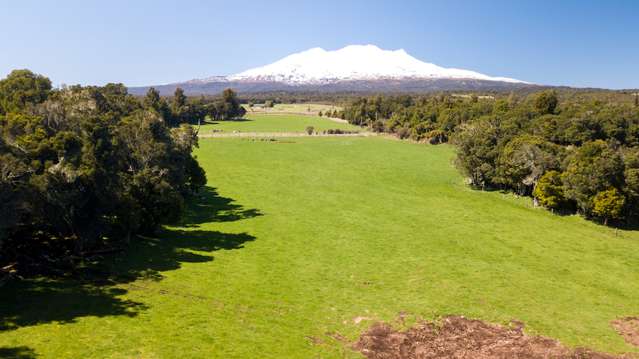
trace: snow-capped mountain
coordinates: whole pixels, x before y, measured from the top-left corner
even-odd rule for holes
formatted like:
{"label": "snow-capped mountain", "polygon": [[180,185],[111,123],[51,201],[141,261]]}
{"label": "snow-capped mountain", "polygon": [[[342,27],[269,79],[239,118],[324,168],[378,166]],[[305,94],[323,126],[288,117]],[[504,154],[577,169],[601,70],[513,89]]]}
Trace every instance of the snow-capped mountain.
{"label": "snow-capped mountain", "polygon": [[520,83],[524,81],[501,77],[492,77],[473,71],[451,68],[445,68],[429,63],[423,62],[411,56],[402,49],[393,51],[383,50],[373,45],[351,45],[335,51],[327,51],[321,48],[315,48],[288,56],[274,63],[261,67],[255,68],[227,77],[229,81],[260,81],[281,82],[293,85],[320,84],[342,81],[361,81],[391,79],[466,79]]}
{"label": "snow-capped mountain", "polygon": [[[189,95],[208,94],[216,94],[226,88],[232,88],[240,92],[299,92],[303,91],[322,92],[417,92],[463,90],[506,90],[535,86],[526,82],[506,77],[494,77],[468,70],[442,67],[416,59],[403,50],[385,50],[373,45],[350,45],[338,50],[332,51],[316,48],[293,54],[268,65],[251,69],[230,76],[216,76],[167,85],[154,86],[163,95],[171,95],[179,86]],[[149,87],[129,88],[132,94],[143,94]]]}

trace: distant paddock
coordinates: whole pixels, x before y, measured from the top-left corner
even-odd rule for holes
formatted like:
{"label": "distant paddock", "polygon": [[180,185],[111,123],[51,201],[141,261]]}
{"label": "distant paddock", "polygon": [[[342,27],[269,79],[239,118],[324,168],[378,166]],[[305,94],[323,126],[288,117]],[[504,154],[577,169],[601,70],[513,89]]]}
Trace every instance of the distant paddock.
{"label": "distant paddock", "polygon": [[339,134],[317,133],[309,134],[301,132],[237,132],[233,133],[205,133],[197,135],[200,138],[249,138],[253,137],[255,138],[284,137],[363,137],[378,136],[378,134],[370,132],[365,132],[349,133]]}

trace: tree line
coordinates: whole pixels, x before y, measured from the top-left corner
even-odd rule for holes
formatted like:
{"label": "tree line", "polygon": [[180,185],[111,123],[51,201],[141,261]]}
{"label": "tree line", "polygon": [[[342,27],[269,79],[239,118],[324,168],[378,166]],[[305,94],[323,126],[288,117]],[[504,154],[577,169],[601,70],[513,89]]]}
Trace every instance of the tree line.
{"label": "tree line", "polygon": [[131,95],[121,83],[102,86],[75,86],[53,89],[49,79],[26,70],[16,70],[0,81],[0,215],[0,266],[16,270],[42,270],[76,264],[92,251],[126,244],[138,234],[152,234],[161,224],[173,222],[180,218],[187,198],[206,184],[206,175],[191,152],[197,145],[197,129],[190,125],[198,123],[206,116],[225,119],[244,115],[234,92],[228,89],[220,98],[211,100],[188,99],[180,89],[169,99],[161,98],[153,88],[141,100]]}
{"label": "tree line", "polygon": [[209,118],[216,121],[226,120],[230,120],[243,117],[247,111],[242,107],[236,92],[231,89],[227,89],[222,92],[221,96],[215,97],[204,97],[188,98],[184,93],[183,89],[178,87],[175,91],[173,97],[169,98],[160,97],[159,92],[151,86],[142,100],[144,106],[152,109],[161,116],[169,126],[178,126],[181,124],[199,125],[204,119]]}
{"label": "tree line", "polygon": [[606,224],[636,224],[639,207],[639,100],[627,101],[627,93],[622,102],[609,92],[599,92],[568,96],[552,89],[524,96],[507,95],[489,96],[439,94],[428,96],[399,95],[395,96],[376,96],[357,99],[345,108],[341,116],[353,124],[367,127],[374,131],[391,133],[399,137],[436,144],[451,141],[456,147],[456,165],[472,185],[478,188],[507,190],[523,196],[531,196],[536,203],[554,211],[579,213],[590,219],[598,220]]}

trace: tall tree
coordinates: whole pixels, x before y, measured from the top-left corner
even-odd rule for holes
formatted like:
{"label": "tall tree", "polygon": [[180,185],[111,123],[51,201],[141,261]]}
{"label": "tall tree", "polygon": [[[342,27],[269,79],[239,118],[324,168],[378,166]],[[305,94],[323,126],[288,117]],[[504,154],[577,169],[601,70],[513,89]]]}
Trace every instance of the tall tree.
{"label": "tall tree", "polygon": [[500,137],[500,131],[497,122],[497,118],[486,116],[479,119],[475,123],[462,125],[455,137],[455,143],[459,148],[457,159],[456,163],[463,173],[467,175],[473,185],[484,188],[493,184],[495,179],[496,161],[499,154],[499,150],[497,144]]}
{"label": "tall tree", "polygon": [[159,92],[155,88],[151,87],[148,90],[143,102],[145,107],[146,108],[153,111],[160,116],[160,117],[166,124],[170,125],[174,125],[174,123],[170,109],[165,99],[161,97]]}
{"label": "tall tree", "polygon": [[177,87],[174,93],[174,95],[172,101],[172,107],[175,112],[180,112],[180,110],[186,106],[187,98],[182,88],[178,87]]}
{"label": "tall tree", "polygon": [[179,124],[183,122],[188,122],[188,119],[185,118],[188,117],[187,98],[184,93],[183,88],[177,87],[174,93],[174,95],[171,101],[171,124],[174,126]]}
{"label": "tall tree", "polygon": [[223,91],[222,96],[222,104],[224,116],[224,119],[228,119],[227,120],[244,116],[245,112],[244,108],[241,105],[237,96],[236,92],[229,88],[228,88]]}
{"label": "tall tree", "polygon": [[209,107],[209,115],[216,120],[229,120],[243,117],[247,111],[241,106],[236,92],[229,88],[226,88],[222,93],[221,99],[217,100],[214,104]]}
{"label": "tall tree", "polygon": [[558,149],[550,143],[538,137],[527,135],[521,135],[508,142],[500,153],[497,162],[497,176],[496,181],[516,190],[519,195],[527,195],[531,194],[540,177],[549,170],[559,168],[559,160],[554,153]]}
{"label": "tall tree", "polygon": [[618,151],[601,140],[585,143],[584,145],[576,150],[568,159],[568,163],[565,171],[562,176],[565,187],[566,197],[575,201],[579,209],[584,213],[588,215],[592,215],[593,205],[593,197],[598,193],[613,188],[621,188],[623,181],[624,164]]}
{"label": "tall tree", "polygon": [[0,81],[0,113],[14,112],[22,110],[28,106],[32,106],[44,102],[48,96],[51,90],[51,81],[47,78],[25,69],[26,70],[14,70],[4,79]]}
{"label": "tall tree", "polygon": [[160,108],[161,98],[159,93],[154,87],[150,87],[147,91],[146,95],[144,99],[144,103],[145,107],[158,111]]}

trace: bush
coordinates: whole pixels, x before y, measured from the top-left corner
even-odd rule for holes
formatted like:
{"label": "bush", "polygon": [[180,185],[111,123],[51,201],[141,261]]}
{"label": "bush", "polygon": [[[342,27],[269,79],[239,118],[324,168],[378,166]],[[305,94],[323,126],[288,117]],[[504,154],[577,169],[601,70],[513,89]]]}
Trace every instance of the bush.
{"label": "bush", "polygon": [[396,131],[396,135],[401,139],[406,139],[410,137],[411,133],[411,132],[410,128],[406,127],[401,127]]}
{"label": "bush", "polygon": [[592,200],[592,213],[596,216],[603,219],[605,224],[607,225],[609,219],[619,219],[622,217],[622,213],[625,202],[625,197],[615,188],[610,188],[610,189],[597,193]]}
{"label": "bush", "polygon": [[540,205],[549,209],[560,209],[566,206],[567,201],[563,189],[560,172],[552,170],[545,173],[539,180],[533,192],[533,196]]}
{"label": "bush", "polygon": [[535,95],[534,102],[534,106],[537,111],[542,115],[550,114],[554,113],[558,103],[557,92],[550,90],[549,91],[545,91]]}
{"label": "bush", "polygon": [[373,131],[373,132],[380,133],[384,132],[385,130],[385,126],[383,121],[381,120],[377,120],[372,123],[371,127]]}
{"label": "bush", "polygon": [[312,135],[314,132],[314,127],[312,126],[307,126],[305,130],[308,135]]}
{"label": "bush", "polygon": [[448,141],[448,138],[445,132],[441,130],[432,130],[426,134],[426,138],[427,138],[430,144],[439,144],[444,143]]}

